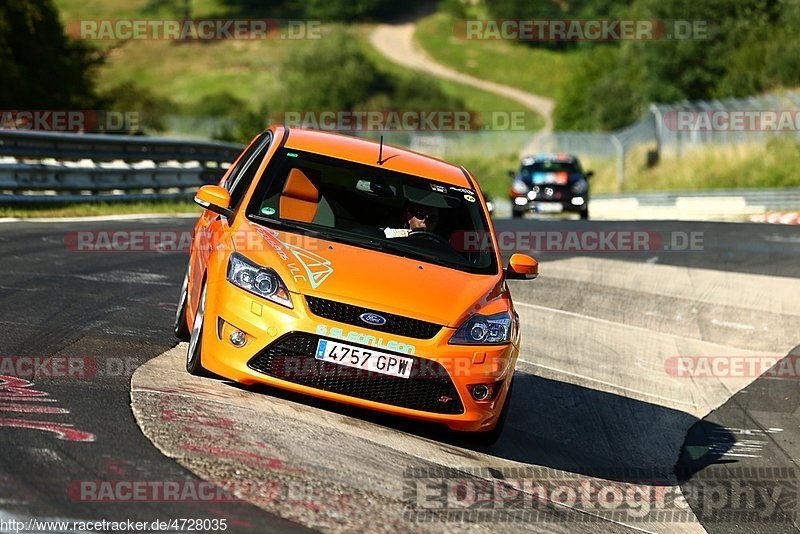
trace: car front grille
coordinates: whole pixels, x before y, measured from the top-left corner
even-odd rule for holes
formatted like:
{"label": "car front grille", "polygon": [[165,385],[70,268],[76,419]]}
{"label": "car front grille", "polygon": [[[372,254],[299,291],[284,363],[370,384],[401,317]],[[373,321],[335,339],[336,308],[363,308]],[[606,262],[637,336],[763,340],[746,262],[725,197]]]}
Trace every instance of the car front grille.
{"label": "car front grille", "polygon": [[443,414],[461,414],[464,409],[454,384],[445,368],[437,362],[419,357],[397,354],[414,360],[410,378],[396,377],[349,367],[318,359],[314,357],[320,336],[303,333],[290,333],[273,343],[250,360],[247,366],[262,374],[322,390],[405,408]]}
{"label": "car front grille", "polygon": [[[320,317],[360,327],[417,339],[431,339],[441,330],[441,326],[437,324],[397,315],[311,296],[306,296],[306,300],[312,313]],[[375,325],[361,321],[360,316],[369,313],[382,316],[386,321],[384,325]]]}

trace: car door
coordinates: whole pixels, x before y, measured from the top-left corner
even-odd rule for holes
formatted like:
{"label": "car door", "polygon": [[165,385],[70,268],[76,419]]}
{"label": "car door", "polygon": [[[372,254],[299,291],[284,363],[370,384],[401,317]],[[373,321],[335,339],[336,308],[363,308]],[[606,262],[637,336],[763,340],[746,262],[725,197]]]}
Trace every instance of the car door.
{"label": "car door", "polygon": [[[227,239],[230,222],[225,217],[210,210],[203,210],[196,226],[193,240],[192,253],[190,260],[190,276],[189,305],[193,315],[196,306],[191,296],[199,296],[209,259],[216,248],[223,244],[223,240]],[[272,141],[274,135],[268,130],[256,137],[237,160],[230,172],[226,173],[219,185],[226,188],[231,196],[231,207],[236,209],[254,176],[257,169]]]}

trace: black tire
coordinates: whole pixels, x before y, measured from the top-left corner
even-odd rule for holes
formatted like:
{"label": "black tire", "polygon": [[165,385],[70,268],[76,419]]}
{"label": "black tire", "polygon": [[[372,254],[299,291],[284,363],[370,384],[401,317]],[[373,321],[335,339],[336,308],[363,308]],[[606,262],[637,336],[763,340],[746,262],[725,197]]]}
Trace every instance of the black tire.
{"label": "black tire", "polygon": [[589,213],[588,206],[587,208],[581,211],[580,212],[580,219],[583,220],[588,220],[589,218]]}
{"label": "black tire", "polygon": [[513,378],[506,395],[505,402],[495,427],[491,430],[482,432],[465,433],[467,440],[474,445],[485,446],[491,446],[495,444],[502,434],[504,429],[510,408],[513,390]]}
{"label": "black tire", "polygon": [[174,324],[174,334],[180,341],[189,341],[190,337],[190,332],[186,318],[186,310],[188,299],[188,270],[184,278],[178,302]]}
{"label": "black tire", "polygon": [[202,365],[202,338],[204,323],[206,296],[207,293],[205,281],[202,287],[201,294],[195,318],[190,335],[189,344],[187,351],[186,369],[191,375],[206,377],[212,376]]}
{"label": "black tire", "polygon": [[512,218],[517,219],[523,218],[525,212],[512,210]]}

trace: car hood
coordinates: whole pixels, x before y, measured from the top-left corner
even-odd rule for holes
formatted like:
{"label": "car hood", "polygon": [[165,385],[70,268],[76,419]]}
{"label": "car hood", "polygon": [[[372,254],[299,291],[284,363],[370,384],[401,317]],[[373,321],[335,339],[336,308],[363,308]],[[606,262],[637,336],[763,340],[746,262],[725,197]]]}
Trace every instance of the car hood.
{"label": "car hood", "polygon": [[238,251],[260,264],[273,268],[281,277],[291,292],[310,295],[449,326],[458,326],[467,318],[493,300],[502,297],[505,292],[502,276],[473,274],[416,260],[333,241],[270,229],[249,221],[246,225],[245,246],[237,247]]}

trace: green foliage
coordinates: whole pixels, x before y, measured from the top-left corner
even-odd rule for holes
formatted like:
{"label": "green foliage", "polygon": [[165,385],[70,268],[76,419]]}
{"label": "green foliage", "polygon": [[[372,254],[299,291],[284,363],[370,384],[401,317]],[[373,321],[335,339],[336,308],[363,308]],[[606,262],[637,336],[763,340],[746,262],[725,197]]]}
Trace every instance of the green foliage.
{"label": "green foliage", "polygon": [[457,20],[466,19],[468,16],[469,8],[465,0],[442,0],[439,4],[439,11],[448,14]]}
{"label": "green foliage", "polygon": [[607,130],[617,128],[640,116],[649,102],[660,102],[745,96],[800,84],[800,35],[796,30],[800,21],[800,5],[796,2],[777,2],[770,0],[677,0],[666,2],[659,0],[637,0],[620,14],[622,18],[641,19],[706,21],[708,29],[708,38],[629,42],[607,45],[597,45],[581,67],[573,71],[571,82],[563,87],[555,115],[556,127],[562,129],[594,129]]}
{"label": "green foliage", "polygon": [[309,18],[327,21],[343,21],[356,20],[366,18],[375,13],[381,6],[382,0],[306,0],[304,3],[304,15]]}
{"label": "green foliage", "polygon": [[398,2],[394,0],[222,0],[228,11],[248,16],[278,18],[297,18],[317,20],[324,22],[352,22],[374,20],[388,20],[407,13],[421,3],[421,0],[408,0],[404,2]]}
{"label": "green foliage", "polygon": [[[637,118],[635,114],[638,106],[630,104],[638,98],[634,92],[637,74],[634,68],[622,69],[618,64],[620,53],[616,50],[609,47],[596,47],[585,55],[573,73],[569,83],[562,86],[554,113],[554,121],[558,129],[575,130],[588,130],[597,129],[612,130],[628,124]],[[615,76],[607,76],[612,71]],[[627,71],[622,77],[623,70]]]}
{"label": "green foliage", "polygon": [[91,70],[100,60],[83,44],[69,40],[65,34],[52,0],[4,0],[0,5],[0,69],[3,79],[0,85],[0,107],[7,109],[49,109],[91,108],[95,103],[94,89],[91,80]]}
{"label": "green foliage", "polygon": [[293,50],[281,66],[281,76],[284,87],[284,96],[282,100],[288,110],[350,110],[376,93],[389,90],[387,80],[379,74],[376,68],[361,50],[359,43],[342,30],[337,30],[317,41],[310,46]]}
{"label": "green foliage", "polygon": [[445,95],[438,84],[427,78],[408,75],[399,75],[379,68],[364,51],[360,42],[342,29],[336,29],[310,46],[293,50],[282,64],[280,69],[283,89],[280,101],[284,111],[317,111],[330,110],[343,111],[366,109],[382,111],[397,110],[422,110],[465,109],[463,102]]}
{"label": "green foliage", "polygon": [[268,112],[266,106],[262,105],[257,112],[249,108],[247,103],[228,92],[221,92],[205,96],[185,111],[193,117],[214,119],[216,125],[211,134],[212,138],[223,141],[245,143],[251,140],[254,134],[266,128]]}
{"label": "green foliage", "polygon": [[151,90],[133,82],[123,82],[101,93],[100,101],[104,109],[124,113],[136,113],[138,117],[137,125],[128,125],[131,129],[126,132],[114,132],[117,133],[129,133],[158,132],[164,130],[163,116],[169,112],[172,106],[169,101],[161,98]]}

